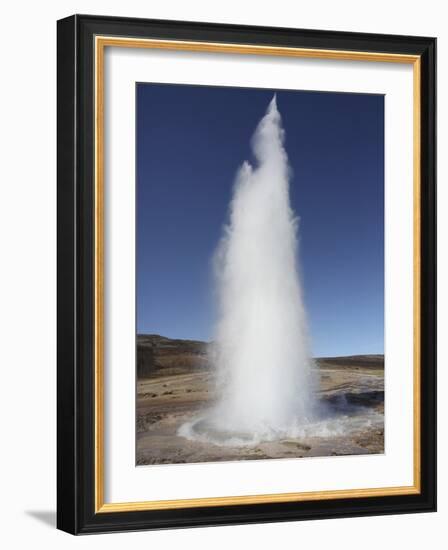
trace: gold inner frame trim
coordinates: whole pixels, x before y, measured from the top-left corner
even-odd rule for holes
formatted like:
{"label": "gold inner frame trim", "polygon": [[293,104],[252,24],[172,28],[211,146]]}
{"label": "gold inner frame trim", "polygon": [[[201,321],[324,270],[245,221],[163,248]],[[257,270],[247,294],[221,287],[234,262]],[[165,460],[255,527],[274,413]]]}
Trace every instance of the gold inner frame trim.
{"label": "gold inner frame trim", "polygon": [[[421,226],[420,201],[421,193],[421,100],[420,96],[421,78],[421,56],[388,53],[264,46],[245,44],[130,38],[107,36],[96,36],[94,44],[95,68],[95,117],[94,121],[95,133],[95,228],[94,325],[95,329],[94,350],[94,394],[95,398],[94,443],[95,454],[94,479],[95,490],[94,503],[95,513],[101,513],[205,507],[214,506],[308,501],[419,494],[421,489],[421,431],[420,416],[421,398],[420,375],[421,364],[420,345],[420,294],[421,248],[420,244]],[[106,47],[143,48],[167,50],[276,56],[339,60],[402,63],[413,64],[413,257],[413,334],[414,338],[413,367],[413,456],[414,460],[413,485],[408,486],[251,495],[153,501],[104,503],[104,55]]]}

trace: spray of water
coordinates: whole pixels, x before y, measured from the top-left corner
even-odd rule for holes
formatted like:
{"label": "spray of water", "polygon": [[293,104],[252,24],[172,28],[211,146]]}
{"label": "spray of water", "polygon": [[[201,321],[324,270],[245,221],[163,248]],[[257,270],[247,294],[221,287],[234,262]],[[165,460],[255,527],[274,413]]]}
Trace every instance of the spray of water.
{"label": "spray of water", "polygon": [[192,431],[217,441],[236,443],[278,438],[298,430],[310,422],[313,415],[315,388],[308,342],[306,315],[303,302],[298,265],[298,221],[290,206],[289,193],[290,170],[284,144],[284,135],[275,95],[253,136],[252,147],[257,162],[254,167],[245,161],[237,175],[230,207],[230,218],[216,253],[215,266],[219,311],[211,360],[216,369],[218,403],[206,415],[183,429],[184,435],[191,435]]}

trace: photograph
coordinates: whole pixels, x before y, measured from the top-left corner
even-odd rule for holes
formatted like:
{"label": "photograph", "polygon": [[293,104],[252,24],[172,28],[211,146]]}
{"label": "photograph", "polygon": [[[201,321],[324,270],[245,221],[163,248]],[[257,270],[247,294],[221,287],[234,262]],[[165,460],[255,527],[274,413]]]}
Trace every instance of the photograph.
{"label": "photograph", "polygon": [[302,459],[385,453],[384,332],[384,94],[151,83],[135,83],[136,250],[136,438],[135,461],[137,466],[271,459]]}

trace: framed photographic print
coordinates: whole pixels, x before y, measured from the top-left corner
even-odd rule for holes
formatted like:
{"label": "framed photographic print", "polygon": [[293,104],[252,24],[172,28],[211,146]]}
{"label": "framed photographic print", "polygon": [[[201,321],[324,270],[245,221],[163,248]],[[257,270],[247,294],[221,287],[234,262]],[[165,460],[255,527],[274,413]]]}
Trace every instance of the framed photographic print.
{"label": "framed photographic print", "polygon": [[74,534],[129,530],[434,511],[436,506],[435,277],[435,38],[429,38],[75,15],[58,22],[58,528]]}

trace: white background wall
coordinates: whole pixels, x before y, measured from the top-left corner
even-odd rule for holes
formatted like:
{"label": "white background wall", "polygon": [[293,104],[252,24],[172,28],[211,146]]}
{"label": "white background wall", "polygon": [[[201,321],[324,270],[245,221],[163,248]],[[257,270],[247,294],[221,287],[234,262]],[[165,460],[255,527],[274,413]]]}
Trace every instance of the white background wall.
{"label": "white background wall", "polygon": [[[402,547],[408,549],[446,547],[448,514],[447,437],[448,404],[443,392],[448,388],[447,299],[448,262],[446,237],[448,233],[447,150],[448,40],[444,2],[435,0],[423,2],[379,0],[369,3],[347,0],[306,2],[278,0],[268,2],[233,0],[222,2],[195,0],[167,0],[156,2],[106,0],[39,2],[17,1],[3,5],[0,35],[1,48],[0,121],[1,150],[0,171],[0,359],[2,377],[0,392],[0,540],[5,548],[33,546],[52,548],[120,548],[124,545],[170,548],[180,545],[186,548],[240,548],[244,545],[258,549],[288,545],[292,547],[361,549]],[[55,493],[55,318],[56,174],[56,19],[75,13],[113,15],[384,33],[437,36],[439,56],[439,239],[439,493],[439,513],[427,514],[246,526],[95,536],[76,538],[54,530]]]}

